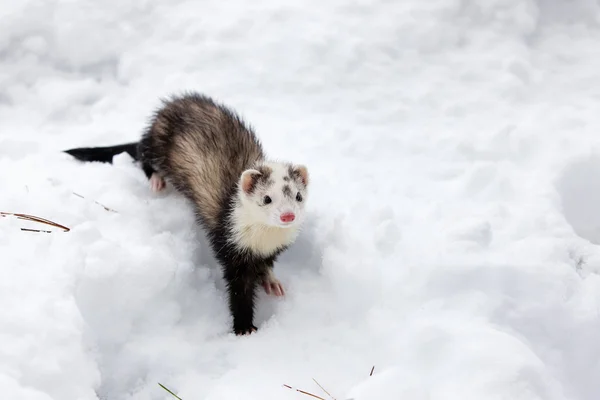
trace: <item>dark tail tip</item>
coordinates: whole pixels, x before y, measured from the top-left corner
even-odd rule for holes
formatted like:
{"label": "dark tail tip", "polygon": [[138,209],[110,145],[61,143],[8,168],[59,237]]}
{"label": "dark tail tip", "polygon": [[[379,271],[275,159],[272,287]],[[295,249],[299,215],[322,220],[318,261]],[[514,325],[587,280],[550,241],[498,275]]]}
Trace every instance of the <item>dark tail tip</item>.
{"label": "dark tail tip", "polygon": [[137,147],[137,143],[126,143],[128,144],[105,147],[94,147],[76,148],[63,151],[81,161],[88,162],[99,162],[112,163],[114,156],[121,153],[126,152],[137,161],[138,160]]}
{"label": "dark tail tip", "polygon": [[114,154],[103,151],[99,149],[91,148],[77,148],[73,149],[67,150],[64,152],[68,154],[81,161],[88,162],[99,162],[112,163],[113,158]]}

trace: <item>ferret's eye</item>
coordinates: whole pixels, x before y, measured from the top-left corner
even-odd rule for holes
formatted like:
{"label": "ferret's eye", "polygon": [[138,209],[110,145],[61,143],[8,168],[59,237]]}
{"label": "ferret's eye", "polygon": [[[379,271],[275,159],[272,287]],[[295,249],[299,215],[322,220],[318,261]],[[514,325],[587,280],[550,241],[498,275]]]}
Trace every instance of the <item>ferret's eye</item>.
{"label": "ferret's eye", "polygon": [[264,204],[269,204],[273,201],[272,200],[269,196],[265,196],[263,200],[264,202]]}
{"label": "ferret's eye", "polygon": [[299,202],[303,201],[302,200],[302,195],[298,192],[296,196],[296,200]]}

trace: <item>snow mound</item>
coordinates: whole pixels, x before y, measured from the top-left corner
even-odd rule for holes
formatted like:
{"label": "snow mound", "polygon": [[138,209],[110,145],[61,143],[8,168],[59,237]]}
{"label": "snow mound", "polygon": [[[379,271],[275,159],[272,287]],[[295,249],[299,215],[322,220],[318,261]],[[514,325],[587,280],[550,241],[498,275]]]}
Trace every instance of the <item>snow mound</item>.
{"label": "snow mound", "polygon": [[[0,391],[2,398],[36,400],[160,400],[171,398],[157,383],[164,384],[185,400],[305,399],[284,384],[325,396],[312,377],[339,400],[434,399],[598,400],[600,393],[600,313],[600,113],[600,58],[600,5],[593,1],[526,0],[344,1],[241,2],[49,1],[4,2],[0,8],[0,211],[27,213],[65,224],[70,232],[36,233],[19,229],[32,224],[12,217],[0,217]],[[60,151],[68,148],[128,142],[138,138],[160,98],[185,90],[199,90],[233,106],[254,126],[270,155],[307,164],[311,175],[308,222],[296,244],[280,259],[275,271],[287,289],[285,300],[259,294],[256,321],[260,331],[246,338],[231,335],[223,280],[202,232],[195,226],[190,205],[171,189],[154,196],[143,173],[125,153],[111,165],[78,163]]]}
{"label": "snow mound", "polygon": [[600,156],[595,156],[574,162],[566,168],[561,177],[558,188],[563,204],[564,215],[576,233],[583,238],[595,244],[600,245]]}

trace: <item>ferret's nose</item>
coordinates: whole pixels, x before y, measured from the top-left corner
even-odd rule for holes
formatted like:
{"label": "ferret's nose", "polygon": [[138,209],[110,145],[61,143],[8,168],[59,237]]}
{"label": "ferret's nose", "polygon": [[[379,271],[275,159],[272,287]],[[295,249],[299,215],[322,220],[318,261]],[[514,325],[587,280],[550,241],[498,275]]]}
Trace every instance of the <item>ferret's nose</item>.
{"label": "ferret's nose", "polygon": [[295,214],[290,212],[282,214],[281,214],[280,218],[282,222],[283,222],[287,223],[292,222],[295,220]]}

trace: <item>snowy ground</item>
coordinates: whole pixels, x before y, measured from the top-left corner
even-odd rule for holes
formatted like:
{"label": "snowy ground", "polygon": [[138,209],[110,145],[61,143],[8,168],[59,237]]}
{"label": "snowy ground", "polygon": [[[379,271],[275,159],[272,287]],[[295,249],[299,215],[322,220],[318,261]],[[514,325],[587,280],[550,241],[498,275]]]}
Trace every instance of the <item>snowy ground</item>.
{"label": "snowy ground", "polygon": [[[46,234],[19,231],[20,226],[40,227],[10,218],[0,220],[0,397],[24,400],[173,399],[156,384],[160,381],[185,400],[310,399],[283,387],[283,383],[327,397],[312,380],[316,378],[337,400],[439,399],[592,400],[600,399],[600,117],[600,5],[595,0],[436,0],[199,2],[0,0],[0,211],[31,213],[72,227],[71,232]],[[201,234],[195,230],[189,206],[172,192],[153,196],[141,171],[123,154],[113,166],[77,163],[59,151],[75,146],[112,144],[137,139],[159,97],[186,89],[203,91],[235,107],[253,124],[271,155],[308,164],[311,175],[310,220],[297,243],[275,268],[289,292],[284,301],[260,295],[257,335],[241,338],[232,336],[221,276]],[[117,211],[105,211],[93,199]]]}

